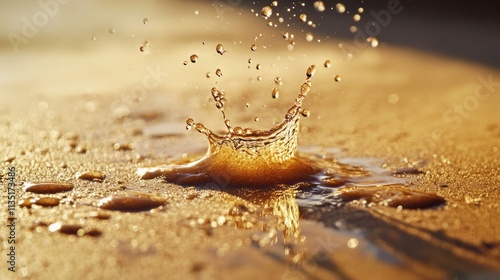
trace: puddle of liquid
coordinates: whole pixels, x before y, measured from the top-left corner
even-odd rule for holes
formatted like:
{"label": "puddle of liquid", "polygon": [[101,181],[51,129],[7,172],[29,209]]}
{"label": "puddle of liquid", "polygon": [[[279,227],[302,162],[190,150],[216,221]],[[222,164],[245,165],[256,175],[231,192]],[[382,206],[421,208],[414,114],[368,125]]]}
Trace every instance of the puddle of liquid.
{"label": "puddle of liquid", "polygon": [[68,183],[50,182],[40,182],[34,183],[26,182],[23,186],[23,190],[27,192],[31,192],[39,194],[50,194],[70,191],[74,188],[73,184]]}
{"label": "puddle of liquid", "polygon": [[155,208],[162,206],[166,204],[166,200],[160,197],[155,196],[147,194],[128,194],[126,195],[114,195],[101,199],[98,203],[98,205],[101,209],[118,211],[125,212],[135,212],[148,211]]}
{"label": "puddle of liquid", "polygon": [[436,206],[445,203],[444,198],[434,194],[421,192],[410,190],[404,185],[385,185],[387,186],[369,187],[346,187],[340,190],[337,196],[339,198],[343,201],[347,202],[356,200],[368,205],[380,205],[392,207],[400,207],[407,209],[427,208]]}

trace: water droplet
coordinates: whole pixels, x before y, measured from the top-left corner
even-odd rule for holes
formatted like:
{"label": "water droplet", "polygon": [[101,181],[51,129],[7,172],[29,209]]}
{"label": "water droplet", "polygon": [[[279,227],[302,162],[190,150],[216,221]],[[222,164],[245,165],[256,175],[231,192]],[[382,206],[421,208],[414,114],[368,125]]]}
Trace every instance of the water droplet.
{"label": "water droplet", "polygon": [[62,224],[61,222],[57,222],[52,224],[48,227],[49,231],[54,232],[58,232],[64,234],[81,236],[91,236],[95,237],[101,235],[102,233],[101,231],[88,227],[84,227],[80,225],[76,225]]}
{"label": "water droplet", "polygon": [[336,82],[340,82],[341,81],[341,77],[339,75],[335,75],[334,78],[334,79]]}
{"label": "water droplet", "polygon": [[323,1],[315,1],[313,5],[315,9],[319,12],[321,12],[325,11],[325,6]]}
{"label": "water droplet", "polygon": [[97,37],[93,36],[92,39],[92,41],[96,41],[97,39]]}
{"label": "water droplet", "polygon": [[41,197],[43,198],[38,198],[34,200],[34,204],[37,205],[45,207],[51,207],[58,206],[60,202],[60,200],[59,198],[51,197]]}
{"label": "water droplet", "polygon": [[186,130],[190,130],[195,123],[195,122],[192,118],[188,118],[186,121]]}
{"label": "water droplet", "polygon": [[255,117],[254,120],[256,122],[260,121],[259,120],[259,117]]}
{"label": "water droplet", "polygon": [[276,77],[274,80],[275,84],[280,85],[284,84],[283,83],[281,77]]}
{"label": "water droplet", "polygon": [[357,27],[353,25],[354,26],[350,26],[349,31],[352,33],[356,33],[357,31]]}
{"label": "water droplet", "polygon": [[305,38],[307,39],[305,40],[309,42],[313,41],[314,37],[312,33],[306,33]]}
{"label": "water droplet", "polygon": [[272,14],[272,8],[270,6],[266,6],[264,7],[263,7],[261,11],[262,15],[266,17],[270,17]]}
{"label": "water droplet", "polygon": [[360,13],[360,14],[364,12],[364,8],[360,7],[359,9],[358,7],[358,13]]}
{"label": "water droplet", "polygon": [[324,63],[324,67],[326,68],[330,68],[331,66],[331,61],[330,60],[326,60]]}
{"label": "water droplet", "polygon": [[246,103],[245,105],[248,109],[251,105],[250,103]]}
{"label": "water droplet", "polygon": [[111,218],[111,214],[107,212],[99,211],[95,211],[90,213],[90,217],[99,219],[100,220],[107,220]]}
{"label": "water droplet", "polygon": [[224,49],[223,45],[221,44],[217,44],[216,47],[217,54],[218,52],[221,55],[223,55],[227,52]]}
{"label": "water droplet", "polygon": [[398,102],[399,98],[400,97],[396,94],[391,94],[390,96],[389,94],[388,101],[391,104],[396,104]]}
{"label": "water droplet", "polygon": [[220,77],[223,75],[221,69],[216,69],[216,74],[219,78]]}
{"label": "water droplet", "polygon": [[307,69],[306,74],[307,78],[309,78],[313,77],[316,71],[316,66],[314,65],[312,65]]}
{"label": "water droplet", "polygon": [[257,50],[257,46],[254,44],[252,44],[250,48],[252,51],[256,51]]}
{"label": "water droplet", "polygon": [[113,146],[114,150],[121,151],[128,151],[133,149],[133,145],[130,143],[114,143]]}
{"label": "water droplet", "polygon": [[87,171],[85,172],[77,173],[76,176],[77,179],[84,180],[92,181],[101,182],[105,179],[106,175],[104,173],[97,171]]}
{"label": "water droplet", "polygon": [[198,56],[195,54],[194,54],[190,56],[190,60],[192,63],[196,63],[198,60]]}
{"label": "water droplet", "polygon": [[377,38],[373,37],[369,37],[365,40],[367,40],[368,43],[369,41],[370,46],[374,48],[378,46],[379,42]]}
{"label": "water droplet", "polygon": [[194,15],[199,15],[199,11],[197,10],[196,9],[194,13],[196,14]]}
{"label": "water droplet", "polygon": [[361,18],[361,15],[357,14],[356,13],[353,17],[353,19],[355,22],[359,22]]}
{"label": "water droplet", "polygon": [[305,14],[300,14],[300,16],[299,17],[302,22],[306,22],[307,20],[307,15]]}
{"label": "water droplet", "polygon": [[261,65],[259,64],[257,64],[256,67],[257,70],[260,70],[261,69]]}
{"label": "water droplet", "polygon": [[145,51],[145,46],[141,45],[139,48],[140,51],[143,52]]}
{"label": "water droplet", "polygon": [[284,39],[287,40],[288,40],[290,36],[289,32],[281,31],[283,32],[281,32]]}
{"label": "water droplet", "polygon": [[111,34],[114,34],[115,33],[115,29],[113,28],[111,28],[107,31]]}
{"label": "water droplet", "polygon": [[149,21],[148,18],[144,18],[143,20],[143,24],[146,24],[144,25],[148,24]]}
{"label": "water droplet", "polygon": [[335,8],[338,13],[344,13],[346,10],[345,5],[341,3],[337,3],[339,4],[336,4]]}
{"label": "water droplet", "polygon": [[211,73],[209,72],[206,73],[206,78],[210,78],[211,77]]}
{"label": "water droplet", "polygon": [[23,190],[27,192],[31,192],[39,194],[49,194],[63,192],[71,191],[74,187],[72,184],[66,183],[50,182],[46,182],[30,183],[28,182],[23,185]]}
{"label": "water droplet", "polygon": [[277,99],[279,96],[279,92],[278,88],[274,88],[272,92],[272,95],[271,95],[273,99]]}
{"label": "water droplet", "polygon": [[352,249],[356,248],[359,244],[359,242],[357,238],[352,238],[347,241],[347,246],[351,249]]}
{"label": "water droplet", "polygon": [[110,196],[100,200],[97,205],[102,209],[109,210],[125,212],[135,212],[148,211],[154,208],[162,206],[166,204],[166,200],[160,197],[147,194],[129,194],[125,195],[116,195]]}
{"label": "water droplet", "polygon": [[277,7],[278,5],[278,1],[273,1],[271,4],[271,6]]}
{"label": "water droplet", "polygon": [[310,115],[310,111],[306,109],[302,109],[304,110],[300,110],[300,112],[303,117],[309,117]]}

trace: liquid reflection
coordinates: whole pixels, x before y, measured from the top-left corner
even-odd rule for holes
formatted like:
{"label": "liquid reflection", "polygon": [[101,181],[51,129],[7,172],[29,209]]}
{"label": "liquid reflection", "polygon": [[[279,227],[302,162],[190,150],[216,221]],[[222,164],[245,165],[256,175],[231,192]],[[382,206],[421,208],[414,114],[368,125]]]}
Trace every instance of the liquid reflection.
{"label": "liquid reflection", "polygon": [[283,251],[287,262],[294,264],[298,264],[304,259],[305,253],[303,245],[305,240],[301,233],[301,229],[299,223],[299,207],[296,200],[298,190],[285,185],[280,185],[269,189],[263,190],[258,190],[251,188],[225,189],[225,191],[230,194],[241,198],[258,206],[260,210],[258,216],[262,219],[262,223],[258,224],[260,233],[252,236],[252,240],[253,244],[259,247],[266,247],[276,245],[280,242],[283,246]]}

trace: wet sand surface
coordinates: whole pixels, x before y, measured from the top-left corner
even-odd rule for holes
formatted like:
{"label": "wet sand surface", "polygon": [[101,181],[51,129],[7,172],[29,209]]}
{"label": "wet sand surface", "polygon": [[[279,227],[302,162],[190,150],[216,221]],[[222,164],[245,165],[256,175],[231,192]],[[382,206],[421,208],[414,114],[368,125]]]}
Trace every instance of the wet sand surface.
{"label": "wet sand surface", "polygon": [[[350,61],[334,39],[308,43],[299,39],[294,51],[288,51],[279,29],[267,27],[264,19],[237,11],[249,8],[234,7],[220,20],[211,4],[185,3],[175,10],[172,5],[153,3],[138,7],[128,2],[118,5],[89,3],[60,5],[60,12],[15,54],[8,40],[1,41],[0,59],[9,66],[2,69],[0,102],[1,180],[6,189],[9,167],[15,167],[17,184],[16,233],[16,273],[7,270],[5,253],[9,247],[6,228],[1,230],[2,254],[1,279],[315,279],[497,279],[500,275],[500,95],[500,70],[381,43],[377,48],[359,47]],[[319,67],[305,103],[312,116],[302,119],[298,150],[332,150],[340,162],[354,158],[373,163],[407,182],[412,190],[439,194],[447,203],[428,209],[403,209],[354,201],[337,206],[327,202],[309,205],[296,199],[304,190],[278,187],[266,189],[234,189],[210,184],[202,186],[179,186],[159,179],[141,180],[135,173],[138,168],[162,164],[175,159],[196,159],[205,153],[208,144],[202,134],[185,130],[185,121],[189,116],[216,130],[225,128],[219,113],[210,99],[210,89],[216,85],[224,89],[228,98],[227,113],[233,124],[263,129],[281,120],[293,101],[311,63]],[[9,17],[15,18],[34,13],[38,7],[21,7]],[[278,75],[283,81],[278,100],[270,97]],[[25,188],[34,182],[57,182],[67,184]],[[80,24],[90,12],[95,18],[92,26]],[[227,51],[222,57],[214,49],[221,42]],[[191,54],[200,56],[197,63],[188,62]],[[0,199],[2,205],[8,205],[6,190]],[[321,67],[326,59],[332,60],[332,68]],[[149,39],[145,53],[138,50]],[[114,10],[101,16],[96,10]],[[336,74],[342,77],[341,83],[333,81]],[[218,68],[223,72],[222,78],[215,75]],[[254,42],[260,48],[249,50]]]}

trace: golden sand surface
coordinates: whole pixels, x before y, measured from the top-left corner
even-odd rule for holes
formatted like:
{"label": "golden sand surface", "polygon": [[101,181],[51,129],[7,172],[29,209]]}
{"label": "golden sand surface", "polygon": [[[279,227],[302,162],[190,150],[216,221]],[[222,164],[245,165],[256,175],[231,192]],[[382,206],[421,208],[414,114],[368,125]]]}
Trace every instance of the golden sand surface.
{"label": "golden sand surface", "polygon": [[[346,41],[331,39],[307,43],[296,26],[289,29],[301,37],[292,52],[287,50],[288,42],[281,38],[279,28],[268,27],[265,20],[248,12],[248,7],[227,5],[224,13],[207,3],[192,2],[138,4],[132,1],[69,3],[59,4],[59,11],[15,50],[7,37],[0,40],[0,105],[0,179],[2,183],[0,241],[2,245],[0,279],[495,279],[500,273],[500,69],[384,44],[357,48],[349,60],[338,44]],[[168,183],[160,179],[142,180],[135,174],[138,168],[162,164],[173,159],[196,159],[208,149],[204,135],[184,129],[188,116],[218,131],[225,127],[211,99],[210,90],[215,84],[226,92],[228,119],[241,126],[264,129],[281,120],[296,96],[310,64],[318,66],[310,94],[303,104],[312,114],[301,120],[300,148],[335,149],[338,160],[350,158],[374,159],[386,171],[400,171],[412,190],[435,193],[445,198],[446,204],[438,208],[409,210],[351,202],[339,207],[297,205],[297,189],[281,188],[258,190],[187,186]],[[42,7],[32,4],[23,4],[0,11],[3,33],[16,32],[22,36],[19,18],[31,19]],[[73,190],[47,194],[34,193],[22,189],[26,182],[60,182],[72,184]],[[9,167],[15,167],[16,206],[12,216],[7,212]],[[9,271],[8,256],[11,247],[7,224],[15,221],[15,271]],[[129,199],[151,211],[127,212],[113,210],[113,204]],[[276,76],[282,79],[279,99],[270,98]],[[228,52],[220,56],[214,48],[220,42]],[[192,54],[199,55],[196,64],[188,61]],[[326,59],[331,60],[332,68],[321,67]],[[215,69],[221,69],[223,75],[217,78]],[[334,75],[341,75],[341,82],[334,81]],[[259,46],[255,52],[249,48],[252,44]],[[82,174],[97,171],[102,174]]]}

